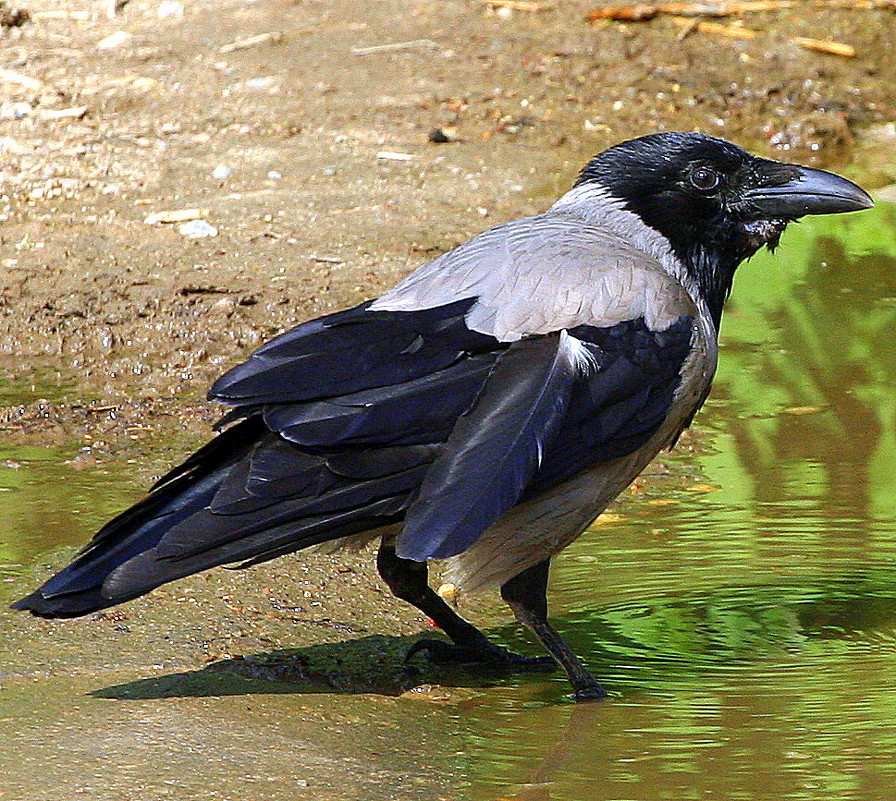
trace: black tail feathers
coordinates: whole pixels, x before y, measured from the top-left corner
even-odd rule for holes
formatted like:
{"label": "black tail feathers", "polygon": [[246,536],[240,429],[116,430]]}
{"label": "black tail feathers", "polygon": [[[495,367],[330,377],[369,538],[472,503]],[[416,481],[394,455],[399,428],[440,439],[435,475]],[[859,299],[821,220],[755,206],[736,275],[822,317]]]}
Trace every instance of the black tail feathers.
{"label": "black tail feathers", "polygon": [[230,467],[246,455],[266,429],[259,418],[249,418],[219,435],[158,482],[148,496],[106,524],[67,567],[55,575],[36,591],[12,604],[12,609],[29,611],[37,616],[49,618],[67,618],[81,616],[131,599],[151,589],[147,587],[141,591],[110,593],[107,584],[109,577],[135,557],[153,548],[173,526],[204,506],[213,496]]}

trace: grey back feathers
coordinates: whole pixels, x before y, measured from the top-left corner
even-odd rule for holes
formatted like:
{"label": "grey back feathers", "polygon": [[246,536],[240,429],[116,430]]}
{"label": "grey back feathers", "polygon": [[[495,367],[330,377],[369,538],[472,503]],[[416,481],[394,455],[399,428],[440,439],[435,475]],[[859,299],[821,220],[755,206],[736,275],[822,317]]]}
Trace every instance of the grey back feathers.
{"label": "grey back feathers", "polygon": [[[482,500],[491,470],[505,470],[483,444],[467,451],[470,437],[459,436],[460,453],[453,453],[452,439],[427,476],[398,539],[399,553],[410,558],[449,557],[448,576],[468,591],[500,583],[568,545],[661,448],[671,446],[705,398],[715,371],[717,351],[715,327],[699,289],[664,237],[646,224],[598,185],[585,182],[566,193],[546,213],[498,226],[426,264],[372,304],[370,310],[417,311],[474,297],[465,319],[468,328],[507,342],[582,326],[606,328],[641,317],[649,331],[664,331],[684,317],[693,320],[689,354],[680,366],[680,379],[666,417],[647,443],[630,453],[599,464],[564,483],[519,504],[519,488],[504,495],[514,500],[498,507]],[[550,432],[543,424],[529,443],[527,469],[520,463],[500,477],[524,486],[534,473],[533,464]],[[460,535],[469,519],[485,511],[492,515],[487,524],[470,527],[486,533],[467,539]],[[479,403],[470,418],[462,417],[456,429],[487,430]],[[574,337],[568,337],[558,353],[568,356],[582,350]],[[517,424],[538,411],[523,404]],[[561,390],[553,400],[562,407],[569,398]],[[521,403],[505,381],[505,398]],[[445,501],[447,493],[465,500],[459,504]]]}
{"label": "grey back feathers", "polygon": [[688,293],[686,272],[661,235],[649,228],[595,185],[583,185],[568,192],[546,213],[493,228],[423,266],[371,305],[370,310],[415,311],[471,298],[477,298],[465,317],[468,328],[505,342],[583,325],[606,327],[641,317],[651,330],[664,330],[683,314],[694,314],[698,292]]}

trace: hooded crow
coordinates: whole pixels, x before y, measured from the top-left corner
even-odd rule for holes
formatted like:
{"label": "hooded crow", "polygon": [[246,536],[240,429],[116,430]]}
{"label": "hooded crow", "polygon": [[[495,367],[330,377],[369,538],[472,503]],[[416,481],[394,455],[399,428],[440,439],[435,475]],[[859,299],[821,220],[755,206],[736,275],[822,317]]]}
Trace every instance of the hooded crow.
{"label": "hooded crow", "polygon": [[71,564],[13,607],[45,617],[75,617],[135,598],[166,582],[224,563],[251,565],[323,543],[335,547],[379,538],[378,570],[393,593],[430,616],[452,641],[422,639],[410,650],[438,659],[525,666],[551,659],[521,657],[492,642],[442,600],[427,583],[427,560],[447,560],[448,577],[465,592],[496,585],[507,603],[566,672],[579,700],[604,696],[601,686],[548,622],[546,590],[550,558],[573,541],[663,448],[671,447],[707,397],[715,369],[720,318],[737,266],[763,246],[774,248],[787,224],[804,215],[856,211],[874,205],[861,187],[830,173],[755,157],[727,141],[692,133],[658,133],[615,145],[586,164],[573,188],[544,213],[495,227],[424,265],[379,299],[305,323],[270,341],[214,383],[208,397],[233,407],[220,423],[218,436],[157,482],[146,498],[105,525]]}

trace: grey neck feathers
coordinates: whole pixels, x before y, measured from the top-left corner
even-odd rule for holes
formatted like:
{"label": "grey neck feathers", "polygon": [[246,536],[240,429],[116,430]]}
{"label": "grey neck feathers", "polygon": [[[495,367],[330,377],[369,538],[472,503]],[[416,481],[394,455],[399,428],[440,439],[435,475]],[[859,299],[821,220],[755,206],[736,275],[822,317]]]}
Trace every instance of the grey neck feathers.
{"label": "grey neck feathers", "polygon": [[550,213],[562,213],[578,217],[595,226],[610,230],[622,239],[656,259],[667,273],[674,277],[685,289],[698,308],[709,314],[709,310],[699,284],[674,251],[669,241],[660,233],[646,224],[634,213],[625,208],[624,202],[612,196],[605,188],[592,182],[578,185],[559,198],[550,209]]}

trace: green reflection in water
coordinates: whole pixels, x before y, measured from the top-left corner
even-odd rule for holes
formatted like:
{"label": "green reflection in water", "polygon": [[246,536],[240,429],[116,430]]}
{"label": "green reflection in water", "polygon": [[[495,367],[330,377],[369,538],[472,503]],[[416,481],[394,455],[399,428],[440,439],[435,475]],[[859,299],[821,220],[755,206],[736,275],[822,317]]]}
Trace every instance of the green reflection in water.
{"label": "green reflection in water", "polygon": [[613,509],[620,519],[599,524],[557,559],[552,600],[558,625],[616,696],[610,703],[587,706],[557,705],[566,688],[559,677],[508,690],[503,703],[483,704],[463,717],[472,730],[468,759],[469,798],[652,801],[656,799],[890,799],[896,782],[896,289],[896,208],[883,204],[870,214],[807,220],[789,232],[778,254],[757,256],[740,274],[724,323],[720,370],[710,403],[697,419],[698,445],[665,458],[669,472],[655,471],[643,492],[626,494]]}
{"label": "green reflection in water", "polygon": [[63,374],[62,370],[46,365],[37,365],[32,361],[8,354],[0,354],[0,406],[10,406],[44,400],[54,402],[63,400],[74,391],[75,383],[70,373]]}
{"label": "green reflection in water", "polygon": [[82,545],[90,534],[89,526],[101,524],[140,496],[140,492],[127,484],[126,470],[111,472],[104,468],[89,466],[79,469],[78,453],[72,448],[44,448],[32,446],[0,447],[0,579],[19,573],[41,553],[58,546]]}
{"label": "green reflection in water", "polygon": [[795,227],[783,259],[760,258],[740,276],[723,330],[725,344],[715,396],[720,400],[704,422],[722,423],[734,442],[727,452],[729,487],[744,487],[738,473],[754,483],[748,496],[758,503],[774,503],[786,498],[815,498],[821,514],[841,516],[849,511],[861,519],[893,520],[896,515],[896,482],[892,479],[896,458],[896,206],[885,204],[870,214],[820,220]]}

